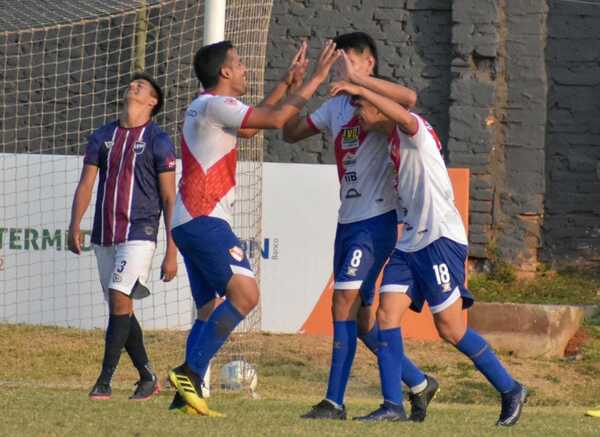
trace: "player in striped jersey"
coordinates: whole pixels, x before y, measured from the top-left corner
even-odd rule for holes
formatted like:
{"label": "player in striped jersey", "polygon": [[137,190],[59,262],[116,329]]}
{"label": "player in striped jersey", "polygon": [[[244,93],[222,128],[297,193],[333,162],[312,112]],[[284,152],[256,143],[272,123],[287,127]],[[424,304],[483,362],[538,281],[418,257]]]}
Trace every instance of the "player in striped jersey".
{"label": "player in striped jersey", "polygon": [[527,396],[527,389],[514,379],[504,367],[487,342],[475,331],[467,327],[462,310],[468,308],[475,302],[465,285],[465,266],[468,250],[467,235],[455,204],[452,186],[441,153],[441,144],[437,135],[427,121],[385,96],[349,82],[343,81],[331,85],[331,95],[347,94],[357,101],[359,123],[364,130],[385,135],[389,139],[391,159],[397,170],[397,187],[400,214],[403,225],[403,233],[385,268],[381,288],[381,300],[376,316],[380,325],[380,345],[378,359],[384,403],[371,414],[356,419],[366,421],[394,421],[405,420],[399,376],[402,371],[403,352],[400,330],[401,319],[408,308],[420,312],[425,301],[428,303],[440,336],[472,360],[475,366],[488,380],[501,396],[501,412],[496,424],[500,426],[511,426],[517,423]]}
{"label": "player in striped jersey", "polygon": [[[111,380],[118,364],[122,348],[126,349],[141,377],[131,400],[146,400],[159,391],[158,379],[151,367],[144,345],[141,327],[133,311],[133,299],[142,299],[150,294],[147,284],[154,252],[161,213],[164,209],[164,218],[167,230],[173,214],[175,199],[175,175],[176,159],[174,147],[169,137],[151,118],[160,111],[162,104],[162,91],[152,77],[143,73],[136,73],[125,92],[123,109],[119,118],[101,127],[92,133],[86,148],[82,174],[74,196],[68,242],[69,250],[80,255],[83,242],[80,224],[90,202],[97,175],[99,180],[91,241],[96,255],[101,285],[110,311],[106,336],[102,371],[89,395],[94,400],[111,399]],[[166,231],[167,250],[161,267],[163,281],[170,281],[177,273],[177,253],[170,231]]]}

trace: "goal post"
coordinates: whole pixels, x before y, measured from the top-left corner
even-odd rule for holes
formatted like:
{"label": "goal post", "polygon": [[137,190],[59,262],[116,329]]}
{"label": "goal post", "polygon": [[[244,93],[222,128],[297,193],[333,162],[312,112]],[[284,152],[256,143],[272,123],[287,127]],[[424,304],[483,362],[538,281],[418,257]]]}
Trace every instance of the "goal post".
{"label": "goal post", "polygon": [[[198,93],[199,85],[193,71],[193,55],[206,42],[224,39],[231,40],[246,63],[249,88],[243,101],[254,105],[262,99],[267,40],[272,0],[209,0],[203,1],[171,0],[22,0],[18,2],[6,2],[0,25],[0,323],[65,326],[84,329],[105,327],[108,312],[100,290],[95,259],[90,246],[93,200],[81,224],[86,238],[83,255],[75,256],[67,251],[67,230],[72,199],[79,177],[88,135],[95,129],[118,116],[123,91],[134,71],[143,69],[155,77],[165,91],[163,111],[154,119],[179,146],[179,131],[185,109]],[[181,256],[177,279],[167,283],[160,282],[160,264],[164,251],[164,232],[161,228],[150,286],[153,296],[136,303],[136,311],[145,329],[189,329],[193,303]],[[234,229],[248,249],[256,246],[261,230],[262,134],[240,142]],[[223,350],[223,356],[250,356],[260,350],[244,333],[258,331],[261,323],[259,307],[239,326],[234,343]],[[248,251],[260,279],[260,250]]]}

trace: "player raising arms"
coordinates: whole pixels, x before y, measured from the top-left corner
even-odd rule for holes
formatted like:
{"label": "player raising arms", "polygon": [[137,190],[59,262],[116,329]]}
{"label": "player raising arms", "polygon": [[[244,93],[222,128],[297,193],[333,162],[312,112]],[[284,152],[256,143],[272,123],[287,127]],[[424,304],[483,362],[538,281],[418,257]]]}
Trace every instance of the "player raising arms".
{"label": "player raising arms", "polygon": [[467,236],[458,211],[455,206],[452,187],[445,164],[440,152],[441,144],[435,132],[425,120],[387,97],[361,86],[343,81],[331,84],[330,95],[352,95],[356,99],[360,126],[366,131],[377,131],[389,137],[391,157],[398,171],[397,187],[401,220],[404,224],[403,233],[385,269],[381,289],[381,300],[376,316],[380,327],[380,345],[378,360],[384,402],[379,409],[366,416],[357,419],[366,421],[401,420],[404,416],[399,376],[402,369],[403,351],[400,332],[400,326],[403,315],[409,307],[419,312],[425,301],[429,304],[439,335],[468,357],[501,395],[501,411],[497,426],[511,426],[518,422],[528,391],[508,373],[486,341],[466,325],[462,310],[473,305],[473,298],[465,286],[465,266],[468,250]]}
{"label": "player raising arms", "polygon": [[131,400],[146,400],[159,390],[158,379],[150,367],[143,341],[143,333],[134,313],[132,298],[140,299],[150,295],[147,285],[153,257],[161,212],[164,207],[167,247],[162,266],[162,279],[169,282],[177,273],[177,252],[169,231],[175,200],[175,150],[169,136],[150,119],[160,111],[162,104],[162,91],[150,76],[139,73],[134,75],[125,94],[123,110],[119,119],[97,129],[90,137],[86,150],[81,178],[74,196],[68,242],[69,250],[77,254],[81,253],[82,237],[80,229],[81,220],[89,205],[98,170],[100,174],[93,225],[92,242],[97,261],[100,279],[110,313],[105,342],[105,348],[101,374],[89,395],[92,400],[111,399],[111,381],[124,346],[141,376]]}
{"label": "player raising arms", "polygon": [[[211,359],[218,351],[235,328],[259,302],[259,292],[253,271],[237,237],[232,230],[233,208],[236,170],[236,145],[238,132],[251,136],[255,129],[281,128],[290,118],[296,114],[327,77],[332,66],[340,55],[332,41],[327,41],[318,58],[311,79],[280,103],[276,104],[286,93],[293,73],[287,75],[261,105],[251,108],[236,99],[247,92],[246,68],[230,41],[223,41],[200,48],[194,57],[195,72],[205,91],[191,103],[187,110],[182,130],[182,151],[183,171],[176,203],[172,232],[176,244],[183,256],[199,318],[188,337],[188,350],[185,363],[169,372],[169,378],[178,393],[171,406],[188,410],[187,404],[200,415],[214,415],[202,397],[201,380]],[[291,71],[306,68],[304,43],[293,60]]]}
{"label": "player raising arms", "polygon": [[[375,291],[375,282],[397,239],[397,202],[393,184],[394,170],[389,160],[387,137],[376,133],[368,133],[361,129],[350,96],[340,95],[328,100],[306,118],[295,117],[286,124],[283,131],[285,141],[295,142],[324,131],[330,135],[335,145],[335,153],[340,183],[340,195],[341,201],[334,250],[334,283],[333,306],[334,333],[332,357],[326,398],[301,417],[313,419],[345,419],[344,395],[356,349],[357,334],[373,353],[377,354],[379,333],[371,307]],[[340,74],[389,97],[409,108],[415,104],[416,94],[405,87],[372,77],[377,73],[377,51],[373,39],[365,33],[356,32],[338,36],[334,40],[344,56]],[[425,376],[407,357],[403,357],[403,379],[411,391],[411,420],[420,421],[425,420],[426,408],[438,389],[438,384],[433,378]]]}

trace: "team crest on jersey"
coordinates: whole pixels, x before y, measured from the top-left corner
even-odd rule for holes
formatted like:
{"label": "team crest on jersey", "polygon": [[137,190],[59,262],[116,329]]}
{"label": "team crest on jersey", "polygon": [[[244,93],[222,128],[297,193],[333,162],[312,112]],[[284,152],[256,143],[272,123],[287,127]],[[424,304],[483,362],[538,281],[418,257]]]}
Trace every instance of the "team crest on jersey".
{"label": "team crest on jersey", "polygon": [[134,152],[139,155],[140,154],[145,150],[146,144],[145,142],[141,141],[137,141],[134,145]]}
{"label": "team crest on jersey", "polygon": [[342,129],[342,143],[341,145],[342,149],[350,149],[358,147],[359,143],[359,129],[360,129],[357,125],[356,127],[346,128]]}
{"label": "team crest on jersey", "polygon": [[239,247],[235,246],[231,248],[230,247],[229,252],[232,258],[239,262],[241,262],[244,258],[244,251]]}
{"label": "team crest on jersey", "polygon": [[104,144],[107,149],[109,149],[113,147],[114,143],[113,141],[105,141]]}

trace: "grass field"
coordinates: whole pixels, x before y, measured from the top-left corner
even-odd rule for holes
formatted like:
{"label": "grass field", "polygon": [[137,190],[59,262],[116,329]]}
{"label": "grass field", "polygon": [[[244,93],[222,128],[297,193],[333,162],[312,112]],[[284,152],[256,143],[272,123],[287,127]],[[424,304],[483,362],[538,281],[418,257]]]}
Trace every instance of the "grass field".
{"label": "grass field", "polygon": [[[442,390],[432,405],[428,420],[422,424],[387,424],[367,425],[350,421],[339,423],[306,421],[297,418],[324,395],[330,348],[330,339],[291,335],[258,335],[252,340],[263,349],[258,363],[260,400],[253,400],[244,394],[214,393],[210,400],[211,407],[227,414],[227,419],[217,419],[185,416],[167,411],[173,391],[167,390],[155,399],[142,403],[127,401],[137,376],[127,356],[123,356],[114,384],[113,401],[94,402],[87,400],[87,393],[97,374],[101,358],[102,332],[14,325],[0,325],[0,420],[0,436],[76,436],[225,435],[295,436],[300,435],[433,435],[437,436],[538,435],[548,436],[561,435],[600,435],[600,420],[583,417],[585,409],[600,403],[600,326],[587,326],[591,339],[584,349],[582,358],[574,361],[563,359],[522,359],[506,356],[501,357],[513,373],[531,389],[532,395],[520,423],[512,429],[497,429],[493,426],[499,410],[496,394],[466,360],[451,348],[440,343],[407,342],[406,351],[421,366],[440,381]],[[375,408],[380,401],[376,362],[369,352],[360,346],[347,393],[349,416],[364,414]],[[148,332],[145,338],[157,371],[164,376],[168,368],[180,361],[185,336],[178,332]]]}

